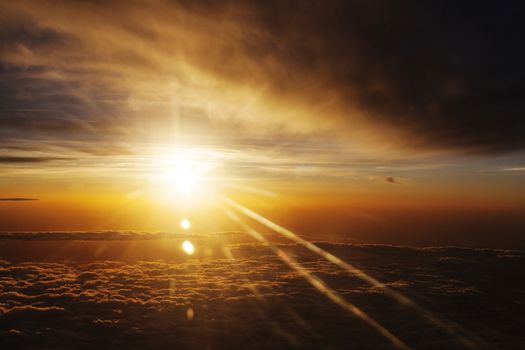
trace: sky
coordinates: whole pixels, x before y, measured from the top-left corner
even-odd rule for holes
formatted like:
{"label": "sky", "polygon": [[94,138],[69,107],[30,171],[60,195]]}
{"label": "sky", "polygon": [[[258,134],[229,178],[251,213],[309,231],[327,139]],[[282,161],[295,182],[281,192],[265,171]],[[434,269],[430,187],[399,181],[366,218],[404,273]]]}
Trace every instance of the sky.
{"label": "sky", "polygon": [[[525,156],[524,87],[523,8],[474,2],[362,1],[219,1],[127,1],[10,1],[0,5],[0,231],[120,230],[178,231],[181,218],[191,215],[194,229],[222,231],[231,227],[214,204],[214,198],[227,195],[302,233],[334,239],[348,238],[393,243],[525,246],[523,216],[525,209]],[[181,195],[181,186],[191,187],[191,196]]]}
{"label": "sky", "polygon": [[525,87],[524,6],[516,2],[355,0],[273,0],[31,1],[0,1],[0,342],[10,348],[241,349],[312,348],[349,349],[525,349],[525,281],[516,274],[525,268]]}

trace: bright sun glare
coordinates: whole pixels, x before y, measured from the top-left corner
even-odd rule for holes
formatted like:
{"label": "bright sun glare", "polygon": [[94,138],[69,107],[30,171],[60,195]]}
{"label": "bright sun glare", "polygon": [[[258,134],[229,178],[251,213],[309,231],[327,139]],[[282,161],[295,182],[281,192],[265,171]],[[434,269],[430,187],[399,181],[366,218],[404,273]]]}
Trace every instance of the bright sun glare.
{"label": "bright sun glare", "polygon": [[151,178],[156,193],[160,194],[160,198],[163,198],[169,201],[178,198],[187,203],[194,202],[199,197],[208,196],[211,192],[209,177],[210,171],[219,165],[215,162],[211,161],[210,150],[192,149],[171,149],[167,148],[156,156],[152,158],[152,172]]}
{"label": "bright sun glare", "polygon": [[193,171],[192,167],[189,165],[178,165],[171,175],[172,179],[171,180],[173,186],[177,189],[178,193],[184,196],[188,196],[190,193],[194,185],[197,181],[199,177],[197,173]]}

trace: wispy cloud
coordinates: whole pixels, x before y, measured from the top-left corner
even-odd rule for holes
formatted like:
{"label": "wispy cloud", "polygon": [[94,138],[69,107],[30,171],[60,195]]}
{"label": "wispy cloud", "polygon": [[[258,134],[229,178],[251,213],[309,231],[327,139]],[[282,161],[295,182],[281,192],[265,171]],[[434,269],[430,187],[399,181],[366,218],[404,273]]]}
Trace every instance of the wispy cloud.
{"label": "wispy cloud", "polygon": [[64,157],[43,157],[21,156],[0,156],[0,163],[14,163],[12,164],[21,163],[38,163],[56,161],[60,161],[75,160],[70,158]]}
{"label": "wispy cloud", "polygon": [[525,167],[508,167],[510,168],[505,168],[501,169],[502,171],[515,172],[520,172],[525,171]]}
{"label": "wispy cloud", "polygon": [[[517,93],[524,79],[518,72],[524,53],[509,38],[509,34],[523,31],[521,17],[506,8],[480,8],[474,16],[468,7],[460,4],[409,4],[356,2],[327,5],[322,1],[285,3],[278,1],[240,3],[235,1],[203,2],[192,6],[177,2],[133,3],[118,1],[100,6],[79,2],[29,2],[3,3],[2,36],[2,82],[0,88],[2,134],[63,139],[73,133],[78,137],[99,141],[111,139],[172,140],[175,129],[179,138],[198,133],[206,139],[238,137],[237,132],[254,137],[264,134],[278,143],[285,134],[323,135],[328,139],[336,137],[367,145],[385,143],[399,147],[491,153],[523,149],[523,107]],[[483,20],[489,16],[502,24],[489,32]],[[469,40],[460,28],[474,28],[475,40]]]}
{"label": "wispy cloud", "polygon": [[17,197],[12,197],[8,198],[0,198],[0,201],[33,201],[38,200],[37,198],[33,198]]}

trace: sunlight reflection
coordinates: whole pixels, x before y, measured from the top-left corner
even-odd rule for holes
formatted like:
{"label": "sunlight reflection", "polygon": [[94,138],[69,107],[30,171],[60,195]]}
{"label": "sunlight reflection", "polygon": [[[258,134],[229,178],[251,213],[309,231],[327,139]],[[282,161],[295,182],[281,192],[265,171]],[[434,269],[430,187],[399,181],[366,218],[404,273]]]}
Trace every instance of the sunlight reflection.
{"label": "sunlight reflection", "polygon": [[189,255],[191,255],[193,254],[195,250],[194,245],[189,241],[187,240],[182,243],[182,248],[185,253]]}

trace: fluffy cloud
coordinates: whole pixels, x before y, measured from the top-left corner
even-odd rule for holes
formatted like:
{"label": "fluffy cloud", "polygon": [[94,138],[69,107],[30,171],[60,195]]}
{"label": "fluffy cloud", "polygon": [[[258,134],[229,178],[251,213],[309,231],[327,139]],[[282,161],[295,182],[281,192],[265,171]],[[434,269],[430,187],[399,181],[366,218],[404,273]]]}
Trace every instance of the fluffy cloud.
{"label": "fluffy cloud", "polygon": [[[0,339],[11,347],[90,347],[163,348],[177,346],[188,348],[232,348],[321,347],[346,348],[352,344],[360,348],[378,348],[388,345],[383,338],[320,294],[298,274],[292,271],[266,247],[250,244],[229,244],[230,259],[219,253],[209,257],[188,258],[181,260],[120,261],[116,260],[35,262],[29,261],[16,263],[5,260],[0,262]],[[319,242],[320,246],[347,260],[428,308],[438,317],[458,323],[471,333],[465,333],[479,344],[519,348],[525,341],[520,333],[521,315],[515,312],[523,307],[522,283],[511,271],[518,271],[525,258],[522,252],[484,249],[438,248],[421,249],[391,246],[334,244]],[[421,319],[411,310],[401,306],[377,289],[293,245],[280,244],[280,248],[295,256],[307,270],[322,279],[332,288],[373,317],[410,345],[417,348],[461,347],[457,340]]]}

